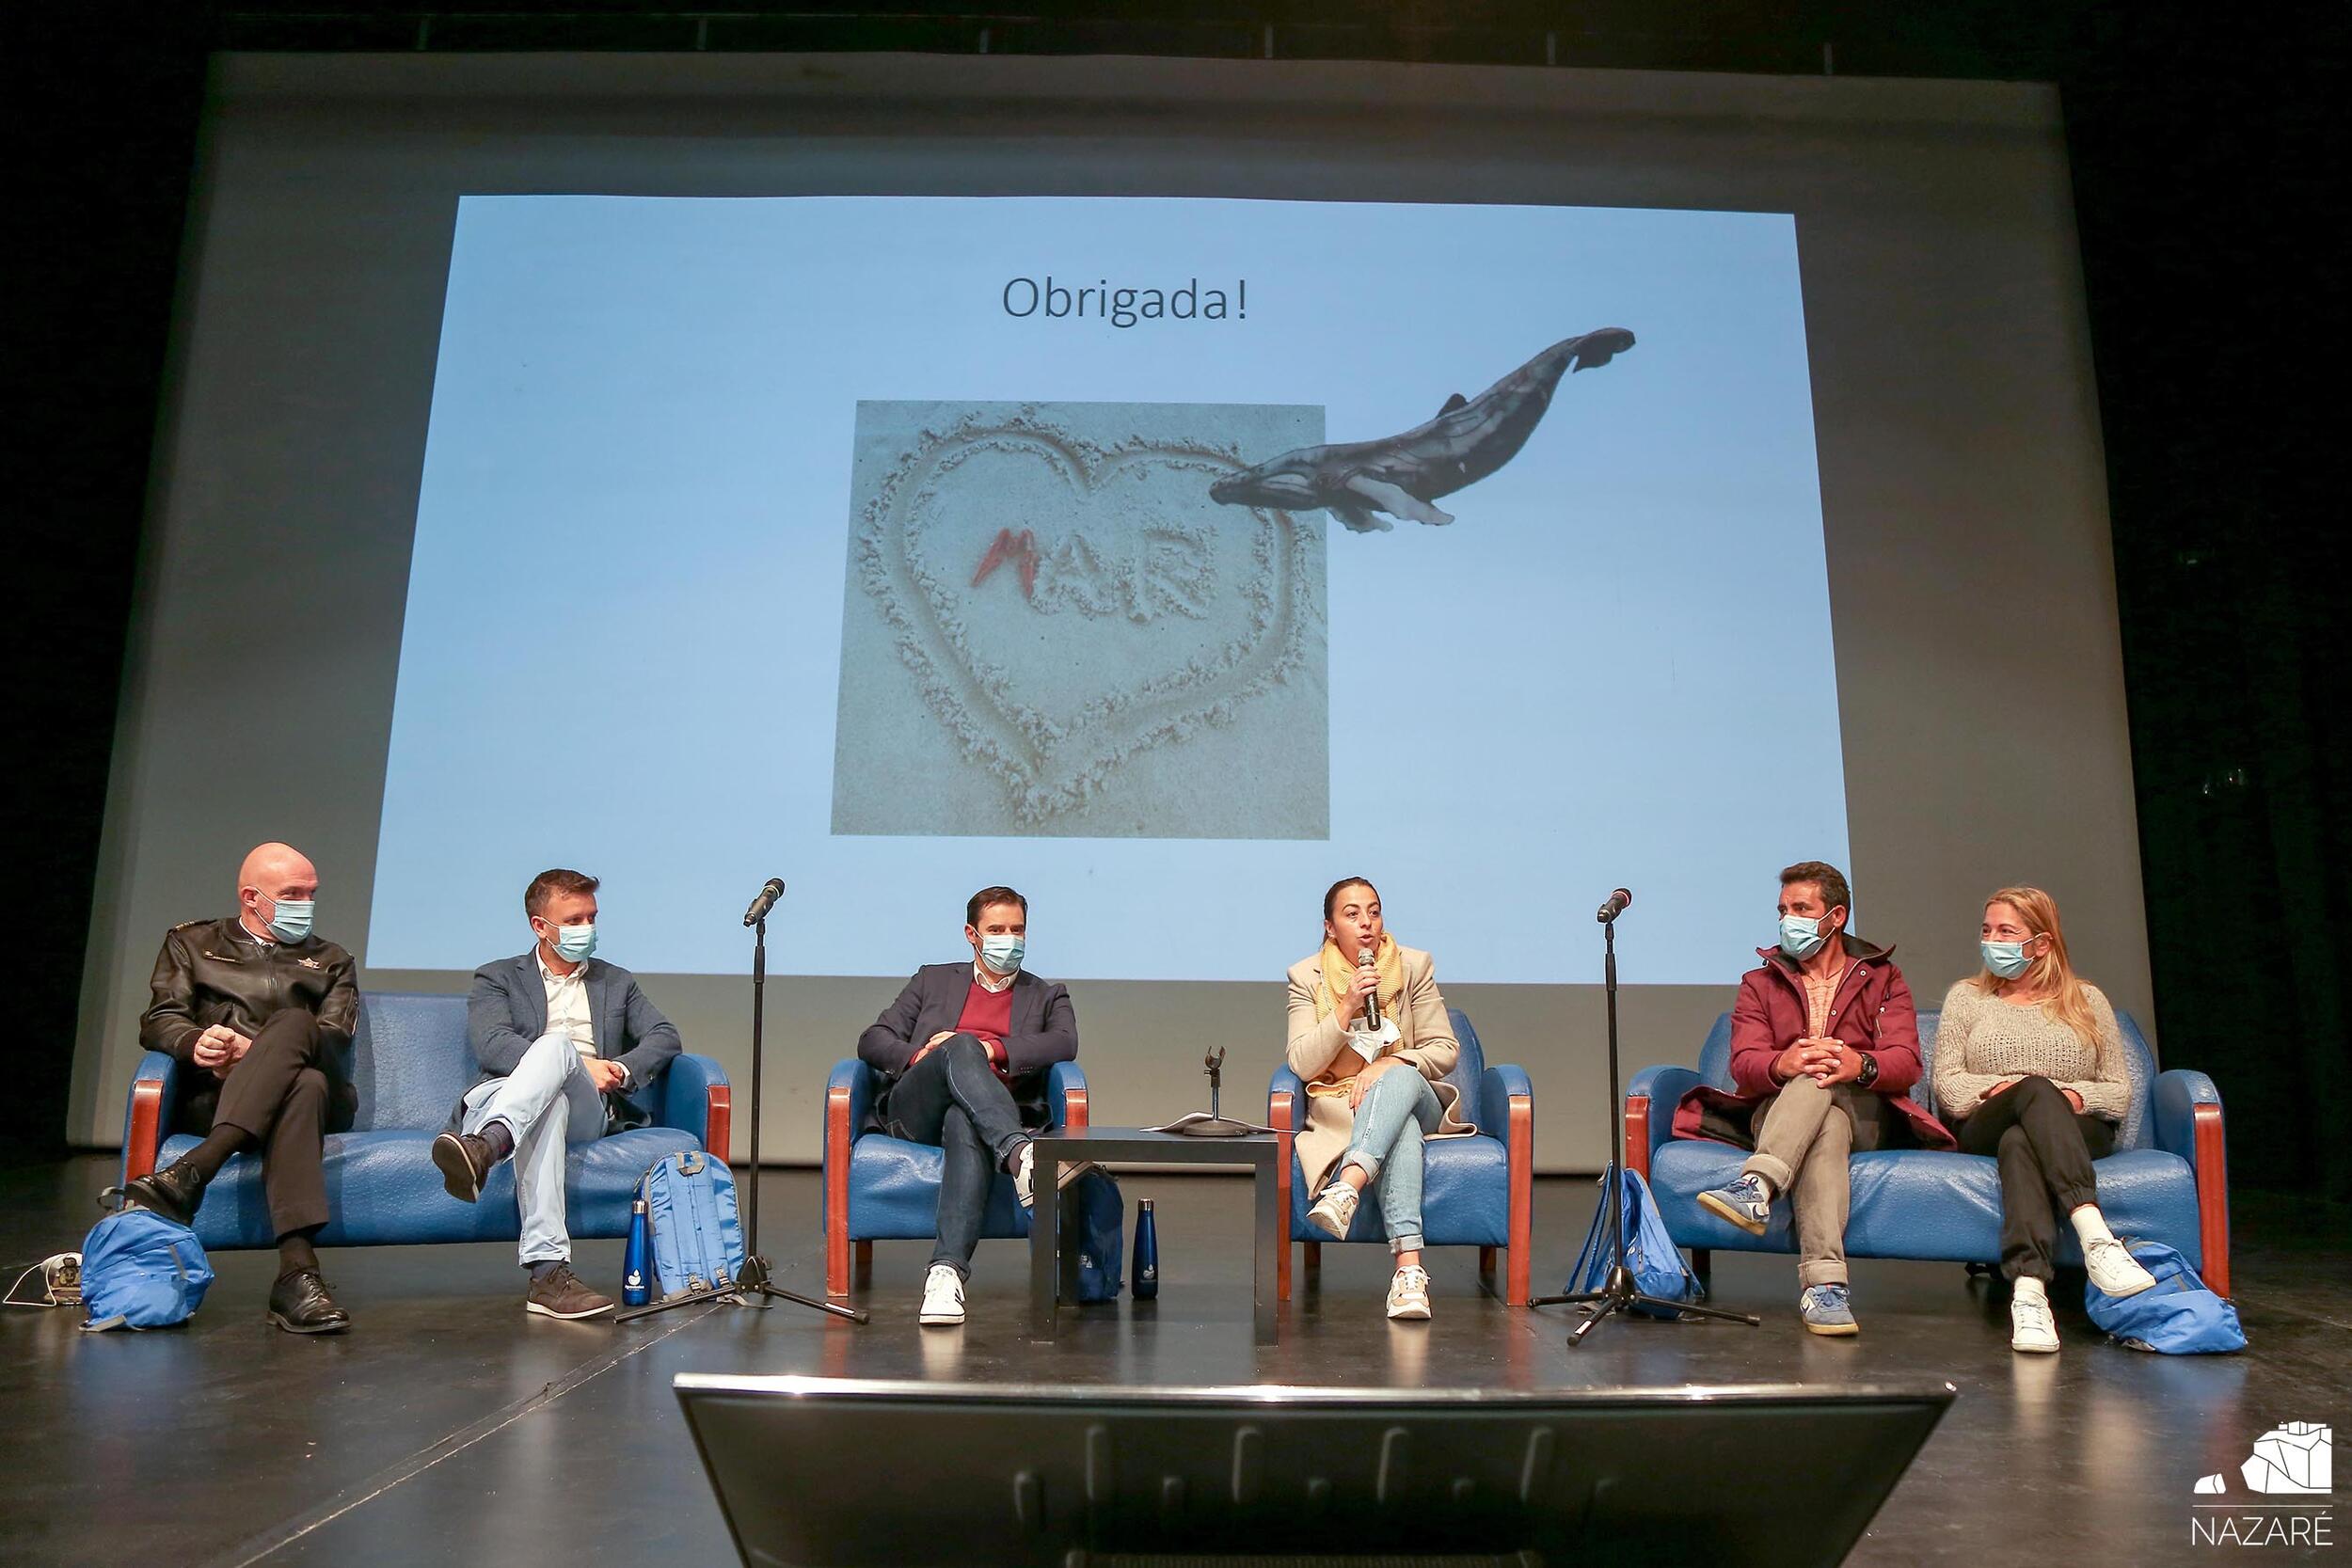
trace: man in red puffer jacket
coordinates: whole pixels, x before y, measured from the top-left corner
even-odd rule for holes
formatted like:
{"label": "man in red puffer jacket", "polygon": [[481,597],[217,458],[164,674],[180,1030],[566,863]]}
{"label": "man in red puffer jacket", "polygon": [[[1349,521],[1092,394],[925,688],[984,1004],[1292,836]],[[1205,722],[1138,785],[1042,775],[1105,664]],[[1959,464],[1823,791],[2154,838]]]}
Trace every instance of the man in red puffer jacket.
{"label": "man in red puffer jacket", "polygon": [[1768,1229],[1773,1202],[1788,1196],[1800,1255],[1800,1315],[1810,1333],[1830,1336],[1855,1335],[1843,1236],[1850,1205],[1848,1157],[1851,1151],[1911,1146],[1951,1148],[1954,1138],[1929,1112],[1905,1096],[1922,1073],[1915,1000],[1887,949],[1850,933],[1851,892],[1842,873],[1822,862],[1802,862],[1781,872],[1778,946],[1757,950],[1763,964],[1743,975],[1732,1016],[1730,1072],[1739,1093],[1695,1088],[1677,1106],[1675,1135],[1711,1138],[1754,1149],[1735,1181],[1698,1196],[1701,1207],[1754,1235]]}

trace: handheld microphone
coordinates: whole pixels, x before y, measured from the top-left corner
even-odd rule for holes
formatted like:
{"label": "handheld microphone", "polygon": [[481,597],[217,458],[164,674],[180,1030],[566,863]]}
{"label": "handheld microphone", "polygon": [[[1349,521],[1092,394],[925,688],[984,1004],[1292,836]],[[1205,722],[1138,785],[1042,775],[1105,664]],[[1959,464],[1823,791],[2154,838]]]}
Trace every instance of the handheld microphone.
{"label": "handheld microphone", "polygon": [[[1376,988],[1365,997],[1365,1024],[1370,1030],[1378,1031],[1382,1026]],[[1367,946],[1359,948],[1358,961],[1359,968],[1371,968],[1374,963],[1374,950]]]}
{"label": "handheld microphone", "polygon": [[1632,896],[1629,890],[1621,887],[1614,890],[1598,909],[1597,918],[1597,923],[1607,924],[1613,921],[1629,906]]}
{"label": "handheld microphone", "polygon": [[786,891],[784,880],[778,878],[770,878],[747,909],[743,923],[748,927],[758,924],[771,911]]}

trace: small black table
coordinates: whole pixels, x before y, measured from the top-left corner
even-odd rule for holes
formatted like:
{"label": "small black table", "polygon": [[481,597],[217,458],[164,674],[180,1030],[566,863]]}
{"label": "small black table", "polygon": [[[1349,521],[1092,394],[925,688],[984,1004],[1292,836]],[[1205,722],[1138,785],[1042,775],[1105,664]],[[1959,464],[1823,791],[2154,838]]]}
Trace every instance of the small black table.
{"label": "small black table", "polygon": [[1274,1343],[1277,1338],[1277,1248],[1282,1244],[1284,1217],[1278,1210],[1278,1136],[1267,1132],[1231,1137],[1194,1137],[1133,1128],[1088,1127],[1038,1133],[1033,1142],[1032,1191],[1038,1196],[1031,1216],[1031,1338],[1051,1339],[1057,1330],[1061,1270],[1057,1171],[1064,1165],[1083,1161],[1106,1165],[1120,1164],[1174,1164],[1248,1168],[1254,1172],[1253,1325],[1256,1343]]}

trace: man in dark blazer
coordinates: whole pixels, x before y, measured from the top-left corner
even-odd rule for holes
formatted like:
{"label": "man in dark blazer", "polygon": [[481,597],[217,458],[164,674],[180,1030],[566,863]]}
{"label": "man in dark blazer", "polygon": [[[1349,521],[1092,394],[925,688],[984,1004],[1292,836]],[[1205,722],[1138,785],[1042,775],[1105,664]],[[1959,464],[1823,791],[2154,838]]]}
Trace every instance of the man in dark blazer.
{"label": "man in dark blazer", "polygon": [[940,1147],[945,1151],[935,1248],[927,1275],[919,1321],[926,1325],[954,1325],[963,1320],[963,1290],[994,1174],[1009,1172],[1022,1207],[1032,1205],[1030,1134],[1048,1121],[1047,1082],[1052,1065],[1073,1059],[1078,1047],[1074,1014],[1065,988],[1025,970],[1026,899],[1009,886],[983,888],[968,901],[964,936],[974,954],[969,961],[923,966],[858,1041],[859,1057],[886,1079],[874,1102],[873,1126],[894,1137]]}
{"label": "man in dark blazer", "polygon": [[643,1095],[682,1048],[678,1032],[645,997],[628,970],[595,959],[597,879],[560,867],[543,872],[529,884],[523,904],[537,943],[527,954],[485,964],[474,973],[469,1002],[469,1040],[483,1075],[463,1098],[431,1152],[452,1196],[474,1202],[495,1164],[513,1158],[521,1227],[517,1256],[530,1275],[526,1312],[568,1320],[608,1313],[615,1305],[571,1272],[564,1190],[567,1148],[650,1119],[627,1097]]}

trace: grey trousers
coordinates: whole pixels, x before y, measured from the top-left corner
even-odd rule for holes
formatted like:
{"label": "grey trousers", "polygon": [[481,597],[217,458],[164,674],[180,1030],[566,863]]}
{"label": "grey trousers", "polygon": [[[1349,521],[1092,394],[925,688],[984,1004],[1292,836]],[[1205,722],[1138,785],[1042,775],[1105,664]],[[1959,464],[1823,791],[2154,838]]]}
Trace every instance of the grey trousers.
{"label": "grey trousers", "polygon": [[[1800,1285],[1845,1284],[1850,1276],[1842,1239],[1850,1210],[1849,1156],[1856,1147],[1877,1148],[1885,1101],[1876,1093],[1847,1083],[1826,1087],[1808,1076],[1799,1076],[1783,1086],[1757,1113],[1755,1121],[1756,1150],[1741,1166],[1742,1174],[1760,1175],[1789,1200],[1800,1258]],[[1858,1140],[1857,1120],[1867,1125]]]}

